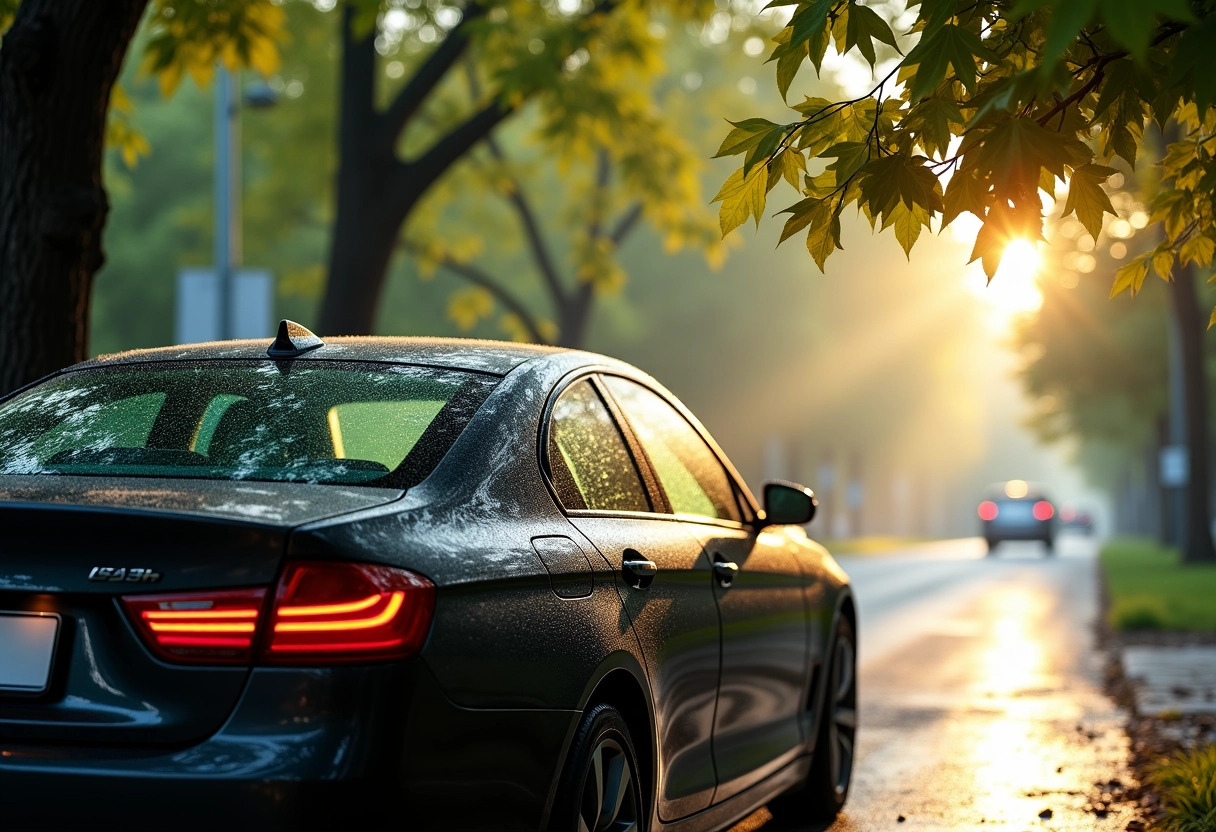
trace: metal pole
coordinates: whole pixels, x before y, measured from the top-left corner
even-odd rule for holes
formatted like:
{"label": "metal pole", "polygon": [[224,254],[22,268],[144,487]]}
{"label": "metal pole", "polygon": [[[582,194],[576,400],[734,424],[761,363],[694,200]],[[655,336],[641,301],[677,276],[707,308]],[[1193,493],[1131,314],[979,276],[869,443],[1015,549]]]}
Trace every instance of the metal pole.
{"label": "metal pole", "polygon": [[236,271],[240,262],[240,218],[239,201],[240,185],[238,99],[235,93],[237,77],[221,65],[217,66],[215,104],[214,217],[214,259],[218,280],[218,297],[219,339],[235,338],[233,315]]}
{"label": "metal pole", "polygon": [[[1171,302],[1167,317],[1169,368],[1169,411],[1168,432],[1170,444],[1175,451],[1180,448],[1187,448],[1185,397],[1185,379],[1183,369],[1181,334],[1177,311]],[[1187,492],[1188,482],[1175,482],[1168,483],[1171,506],[1167,537],[1170,544],[1183,548],[1187,540]],[[1170,286],[1170,290],[1174,291],[1176,287]]]}

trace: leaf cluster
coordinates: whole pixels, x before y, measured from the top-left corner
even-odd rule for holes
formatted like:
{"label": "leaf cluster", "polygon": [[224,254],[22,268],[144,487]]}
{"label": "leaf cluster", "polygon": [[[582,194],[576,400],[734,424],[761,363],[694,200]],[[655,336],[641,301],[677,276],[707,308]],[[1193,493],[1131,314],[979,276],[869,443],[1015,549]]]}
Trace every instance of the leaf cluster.
{"label": "leaf cluster", "polygon": [[[1067,185],[1061,216],[1074,215],[1095,239],[1107,214],[1115,214],[1104,183],[1123,166],[1135,169],[1149,123],[1180,125],[1163,163],[1163,186],[1152,208],[1152,220],[1166,230],[1163,242],[1119,271],[1113,293],[1139,290],[1150,268],[1167,280],[1176,261],[1210,265],[1216,250],[1216,223],[1213,219],[1216,77],[1207,66],[1205,50],[1216,40],[1216,2],[1209,0],[919,0],[881,5],[853,0],[774,0],[769,7],[792,7],[787,25],[773,38],[777,86],[783,97],[808,61],[818,73],[828,49],[857,56],[876,70],[877,82],[864,96],[843,102],[809,98],[790,107],[798,115],[783,125],[755,118],[732,123],[717,155],[744,157],[719,194],[723,234],[764,211],[767,194],[784,178],[799,194],[790,207],[781,240],[805,230],[807,246],[820,269],[840,243],[840,213],[854,203],[875,228],[891,229],[908,254],[924,228],[944,228],[966,212],[980,220],[971,259],[980,261],[990,280],[1010,240],[1042,240],[1045,202]],[[913,24],[898,33],[888,21],[911,18]]]}

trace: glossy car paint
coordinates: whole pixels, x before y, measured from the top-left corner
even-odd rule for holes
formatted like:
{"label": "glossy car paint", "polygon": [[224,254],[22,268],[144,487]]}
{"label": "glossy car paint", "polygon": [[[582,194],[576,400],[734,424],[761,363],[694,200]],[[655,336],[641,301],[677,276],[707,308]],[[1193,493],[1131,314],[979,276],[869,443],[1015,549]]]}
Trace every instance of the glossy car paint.
{"label": "glossy car paint", "polygon": [[[545,471],[547,409],[568,383],[591,372],[620,374],[665,392],[633,367],[598,356],[509,345],[422,339],[327,339],[327,345],[295,359],[398,362],[481,371],[504,377],[431,475],[407,491],[352,486],[0,475],[0,609],[53,609],[71,623],[59,647],[51,690],[37,699],[0,698],[0,800],[13,818],[122,819],[129,826],[300,828],[369,816],[386,803],[407,807],[411,828],[543,829],[578,715],[594,701],[609,701],[625,714],[654,797],[652,828],[713,829],[729,823],[800,780],[808,768],[823,684],[818,668],[837,615],[854,615],[846,578],[827,553],[794,528],[696,522],[656,513],[627,517],[561,510]],[[439,590],[431,633],[420,657],[391,664],[318,668],[206,668],[164,664],[140,645],[113,598],[132,589],[87,582],[93,565],[146,566],[164,574],[154,591],[271,584],[286,559],[332,559],[391,564],[426,575]],[[128,353],[107,362],[225,359],[264,360],[265,341]],[[620,567],[626,548],[643,553],[661,570],[647,590],[627,585]],[[741,567],[730,589],[713,579],[712,557],[729,557]]]}

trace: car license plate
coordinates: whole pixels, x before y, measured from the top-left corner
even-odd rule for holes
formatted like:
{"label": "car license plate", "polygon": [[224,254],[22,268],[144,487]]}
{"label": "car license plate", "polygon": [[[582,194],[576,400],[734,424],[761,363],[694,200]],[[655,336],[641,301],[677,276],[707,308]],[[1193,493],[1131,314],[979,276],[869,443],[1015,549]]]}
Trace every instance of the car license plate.
{"label": "car license plate", "polygon": [[1000,516],[1009,521],[1027,521],[1032,519],[1032,507],[1029,503],[1021,502],[1010,502],[1000,507]]}
{"label": "car license plate", "polygon": [[0,693],[42,693],[48,686],[53,656],[61,619],[57,614],[40,613],[0,612]]}

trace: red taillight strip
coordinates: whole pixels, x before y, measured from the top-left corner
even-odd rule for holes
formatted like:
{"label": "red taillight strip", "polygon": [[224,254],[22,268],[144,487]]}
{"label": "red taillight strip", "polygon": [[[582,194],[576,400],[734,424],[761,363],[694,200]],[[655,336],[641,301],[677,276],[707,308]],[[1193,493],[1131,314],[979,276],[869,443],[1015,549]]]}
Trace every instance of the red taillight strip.
{"label": "red taillight strip", "polygon": [[155,621],[177,619],[207,619],[230,618],[247,618],[256,619],[258,615],[258,610],[249,609],[247,610],[230,610],[212,611],[208,610],[192,611],[171,611],[145,610],[141,614],[147,621]]}
{"label": "red taillight strip", "polygon": [[257,627],[254,622],[242,623],[198,623],[192,622],[170,623],[149,622],[148,626],[154,632],[179,632],[183,633],[196,632],[200,633],[204,632],[253,633]]}
{"label": "red taillight strip", "polygon": [[403,644],[404,638],[389,639],[391,640],[361,642],[345,641],[340,643],[326,644],[272,644],[270,649],[276,652],[333,652],[374,651],[395,648]]}
{"label": "red taillight strip", "polygon": [[[375,628],[390,622],[400,610],[404,602],[405,593],[401,590],[390,593],[382,593],[376,596],[376,602],[387,599],[386,607],[378,614],[371,617],[342,620],[337,620],[278,622],[274,625],[274,632],[295,632],[299,633],[345,631]],[[290,608],[286,608],[276,612],[281,616]]]}
{"label": "red taillight strip", "polygon": [[120,601],[150,650],[160,659],[178,663],[247,665],[259,661],[274,665],[331,664],[402,659],[420,652],[429,634],[437,591],[430,579],[406,570],[381,565],[322,561],[288,562],[275,587],[257,587],[124,596]]}
{"label": "red taillight strip", "polygon": [[276,610],[277,615],[281,617],[290,617],[320,615],[334,615],[365,610],[377,604],[383,597],[385,593],[378,593],[358,601],[346,603],[308,606],[290,606],[282,607]]}

